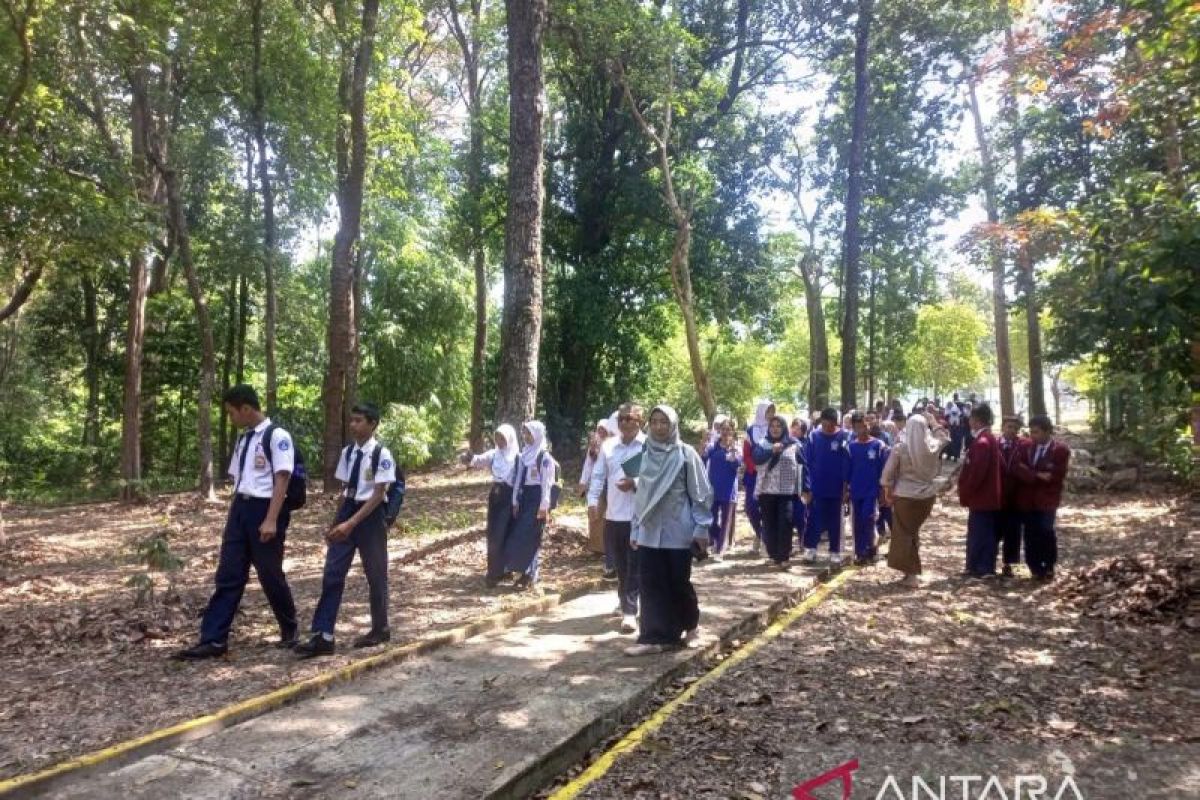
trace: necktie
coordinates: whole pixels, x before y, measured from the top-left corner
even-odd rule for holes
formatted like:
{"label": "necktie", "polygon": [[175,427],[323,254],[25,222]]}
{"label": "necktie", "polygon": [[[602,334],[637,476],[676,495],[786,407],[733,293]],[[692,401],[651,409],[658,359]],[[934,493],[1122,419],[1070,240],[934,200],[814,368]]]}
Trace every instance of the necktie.
{"label": "necktie", "polygon": [[364,454],[362,449],[357,449],[355,459],[352,466],[347,486],[347,497],[351,499],[355,499],[357,494],[361,466]]}
{"label": "necktie", "polygon": [[238,472],[234,488],[234,493],[236,494],[242,482],[243,477],[245,473],[246,458],[251,439],[254,433],[253,429],[247,431],[241,436],[239,462]]}

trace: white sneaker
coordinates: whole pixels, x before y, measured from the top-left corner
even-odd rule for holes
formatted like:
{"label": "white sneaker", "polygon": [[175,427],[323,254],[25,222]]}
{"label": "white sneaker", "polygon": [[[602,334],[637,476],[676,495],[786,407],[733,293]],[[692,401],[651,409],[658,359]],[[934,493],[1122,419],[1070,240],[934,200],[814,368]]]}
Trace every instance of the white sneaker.
{"label": "white sneaker", "polygon": [[801,559],[803,563],[812,564],[816,562],[817,556],[816,550],[812,548],[806,548],[803,552]]}
{"label": "white sneaker", "polygon": [[690,646],[699,641],[700,636],[699,627],[697,627],[686,631],[683,640],[685,646]]}
{"label": "white sneaker", "polygon": [[829,558],[829,562],[831,567],[840,567],[842,564],[842,553],[831,553]]}
{"label": "white sneaker", "polygon": [[661,653],[666,651],[665,646],[660,644],[636,644],[625,649],[623,653],[627,656],[634,657]]}
{"label": "white sneaker", "polygon": [[638,628],[636,616],[634,615],[623,615],[620,628],[622,632],[636,632]]}

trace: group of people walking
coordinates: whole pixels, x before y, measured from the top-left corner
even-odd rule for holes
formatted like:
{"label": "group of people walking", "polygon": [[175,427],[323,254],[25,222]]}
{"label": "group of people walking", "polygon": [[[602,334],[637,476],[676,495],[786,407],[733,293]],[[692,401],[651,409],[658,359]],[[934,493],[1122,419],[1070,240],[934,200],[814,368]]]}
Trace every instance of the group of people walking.
{"label": "group of people walking", "polygon": [[[1022,555],[1034,579],[1053,579],[1057,556],[1055,524],[1070,457],[1069,447],[1054,438],[1050,418],[1034,416],[1024,437],[1020,418],[1005,418],[1000,436],[992,434],[993,414],[986,402],[959,403],[957,394],[945,407],[922,400],[906,418],[898,401],[842,415],[828,407],[809,420],[779,413],[774,403],[762,401],[741,437],[733,419],[718,415],[699,451],[681,440],[678,414],[669,405],[656,405],[647,416],[642,406],[628,402],[596,425],[587,450],[578,489],[588,506],[590,548],[604,555],[606,575],[615,579],[620,628],[638,639],[626,652],[637,656],[685,646],[699,637],[699,604],[691,579],[692,563],[721,557],[734,545],[739,495],[753,532],[752,549],[778,568],[788,570],[794,553],[811,565],[825,541],[831,568],[843,565],[842,520],[849,518],[854,562],[873,564],[882,539],[892,538],[887,560],[906,586],[920,586],[920,528],[930,514],[940,489],[941,460],[958,439],[957,487],[960,502],[968,510],[965,574],[973,578],[994,577],[999,557],[1002,576],[1011,576]],[[304,466],[288,432],[263,415],[253,388],[237,385],[224,394],[224,409],[243,431],[229,464],[233,493],[211,600],[204,613],[198,644],[173,655],[183,661],[222,656],[252,565],[280,627],[279,645],[307,658],[335,652],[334,627],[349,567],[357,551],[368,582],[372,627],[353,646],[364,647],[388,642],[387,533],[403,498],[404,475],[388,450],[375,436],[380,411],[368,402],[353,407],[349,427],[354,441],[342,450],[336,472],[345,489],[329,530],[321,594],[306,642],[301,640],[294,601],[283,570],[283,547],[291,511],[303,505]],[[560,494],[560,466],[551,454],[543,422],[529,419],[519,429],[500,424],[486,453],[464,455],[461,467],[490,470],[485,584],[491,589],[508,579],[517,590],[537,586],[543,534]]]}
{"label": "group of people walking", "polygon": [[[795,554],[807,565],[815,562],[824,543],[833,568],[843,564],[842,524],[848,519],[854,564],[863,565],[876,561],[880,542],[890,537],[887,565],[901,573],[901,585],[920,586],[920,531],[941,491],[957,484],[960,501],[968,510],[966,576],[991,577],[1001,556],[1001,575],[1011,576],[1024,548],[1026,563],[1034,579],[1052,578],[1057,555],[1054,515],[1060,499],[1070,451],[1053,437],[1049,418],[1033,417],[1028,438],[1020,435],[1020,419],[1007,419],[1001,437],[992,435],[992,409],[984,402],[960,403],[957,397],[945,407],[924,400],[907,416],[896,400],[864,413],[824,409],[811,421],[781,414],[769,400],[758,404],[753,421],[742,433],[731,418],[719,414],[699,451],[680,440],[678,415],[668,406],[656,406],[646,418],[643,407],[629,402],[594,426],[577,489],[588,505],[590,549],[605,556],[605,574],[615,580],[621,630],[639,635],[631,655],[682,646],[697,636],[698,604],[690,580],[692,564],[711,556],[717,562],[734,545],[739,497],[753,532],[752,550],[780,569],[788,569]],[[495,475],[492,496],[501,498],[489,514],[489,554],[502,552],[519,514],[507,514],[505,468]],[[941,482],[942,458],[958,442],[957,471]],[[474,466],[495,465],[495,450],[472,458]],[[489,566],[504,559],[489,555]]]}

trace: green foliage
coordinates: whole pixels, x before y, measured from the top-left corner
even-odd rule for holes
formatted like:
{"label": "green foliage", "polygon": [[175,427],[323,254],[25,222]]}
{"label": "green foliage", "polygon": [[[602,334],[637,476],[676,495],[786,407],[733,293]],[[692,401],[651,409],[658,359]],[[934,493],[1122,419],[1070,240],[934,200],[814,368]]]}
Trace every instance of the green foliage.
{"label": "green foliage", "polygon": [[910,344],[909,363],[913,365],[913,374],[916,385],[939,397],[949,392],[974,385],[984,377],[983,365],[974,344],[984,335],[985,327],[982,317],[978,311],[962,303],[951,301],[935,306],[925,306],[919,310],[915,336]]}
{"label": "green foliage", "polygon": [[437,418],[441,411],[435,402],[422,407],[393,403],[387,405],[377,430],[377,437],[390,448],[398,463],[406,469],[419,467],[429,462],[433,454],[430,447],[438,427]]}

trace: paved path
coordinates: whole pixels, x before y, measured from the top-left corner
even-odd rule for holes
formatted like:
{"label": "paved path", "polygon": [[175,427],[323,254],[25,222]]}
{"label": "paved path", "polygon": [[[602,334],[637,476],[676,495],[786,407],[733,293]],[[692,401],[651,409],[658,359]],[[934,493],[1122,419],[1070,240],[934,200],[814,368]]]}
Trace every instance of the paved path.
{"label": "paved path", "polygon": [[485,634],[422,658],[382,669],[316,697],[108,771],[94,769],[57,782],[44,795],[59,798],[227,798],[274,797],[435,798],[522,797],[539,788],[618,727],[632,723],[645,700],[719,640],[742,636],[813,586],[817,572],[798,568],[786,573],[736,556],[694,571],[703,611],[701,647],[635,660],[621,654],[633,637],[618,634],[614,591],[591,593],[502,631]]}

